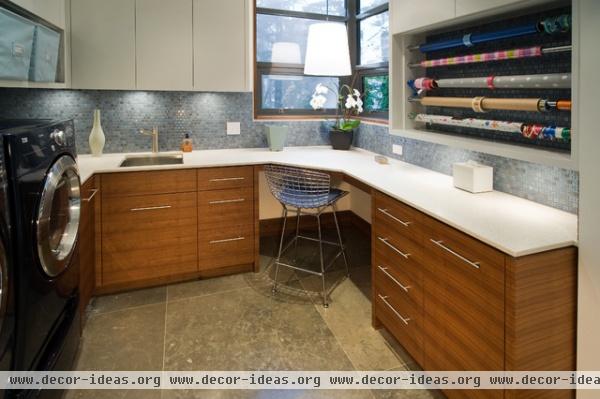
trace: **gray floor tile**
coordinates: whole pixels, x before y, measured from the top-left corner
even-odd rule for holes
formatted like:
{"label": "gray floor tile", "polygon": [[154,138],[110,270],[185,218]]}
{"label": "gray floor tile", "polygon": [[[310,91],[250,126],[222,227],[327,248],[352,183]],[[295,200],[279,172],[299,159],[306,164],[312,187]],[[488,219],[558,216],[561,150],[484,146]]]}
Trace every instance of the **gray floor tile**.
{"label": "gray floor tile", "polygon": [[401,366],[402,362],[395,355],[387,344],[384,338],[375,330],[371,326],[371,303],[351,280],[345,279],[331,294],[331,305],[326,309],[318,302],[314,304],[330,329],[336,337],[357,370],[387,370]]}
{"label": "gray floor tile", "polygon": [[193,390],[189,391],[183,390],[171,390],[163,392],[163,399],[195,398],[202,399],[304,399],[374,399],[372,392],[367,390],[201,390]]}
{"label": "gray floor tile", "polygon": [[209,295],[225,291],[229,291],[247,287],[246,278],[246,274],[238,274],[228,276],[218,277],[207,279],[190,281],[171,285],[167,287],[167,295],[168,301],[174,301],[199,296]]}
{"label": "gray floor tile", "polygon": [[[80,347],[80,351],[76,363],[76,370],[113,370],[117,371],[138,370],[161,370],[163,365],[165,314],[166,303],[162,303],[94,315],[87,322]],[[83,398],[160,398],[160,391],[134,390],[70,390],[65,394],[66,399]]]}
{"label": "gray floor tile", "polygon": [[348,370],[353,367],[331,332],[311,305],[284,302],[260,294],[251,289],[235,290],[235,295],[224,293],[169,303],[167,311],[167,323],[165,369],[170,370]]}
{"label": "gray floor tile", "polygon": [[107,295],[94,298],[91,308],[90,314],[111,312],[113,311],[152,304],[164,303],[166,300],[167,287],[164,286],[158,287],[136,290],[112,295]]}

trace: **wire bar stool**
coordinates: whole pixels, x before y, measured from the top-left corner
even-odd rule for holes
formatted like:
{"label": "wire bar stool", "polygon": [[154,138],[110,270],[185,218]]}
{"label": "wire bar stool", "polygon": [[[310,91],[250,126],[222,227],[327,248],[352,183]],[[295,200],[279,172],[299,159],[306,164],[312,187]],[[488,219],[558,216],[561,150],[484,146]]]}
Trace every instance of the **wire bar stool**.
{"label": "wire bar stool", "polygon": [[[348,192],[330,186],[330,178],[329,174],[312,170],[293,167],[274,165],[266,165],[265,174],[271,193],[282,205],[283,227],[279,243],[278,255],[275,261],[275,276],[272,290],[273,294],[277,293],[277,279],[280,265],[286,267],[319,276],[322,280],[322,298],[324,307],[328,308],[328,294],[325,281],[325,273],[341,255],[345,264],[347,275],[349,275],[349,269],[344,246],[342,242],[341,233],[336,213],[336,204],[338,200],[348,194]],[[292,244],[297,248],[298,239],[302,239],[317,242],[319,246],[320,272],[282,262],[281,257]],[[321,216],[327,208],[331,207],[338,238],[338,243],[322,239]],[[300,218],[302,214],[316,216],[318,234],[317,238],[300,235],[299,230]],[[284,246],[284,239],[288,213],[291,211],[296,213],[295,236]],[[339,247],[339,251],[327,265],[324,265],[323,244]],[[301,210],[314,210],[314,212],[305,212]]]}

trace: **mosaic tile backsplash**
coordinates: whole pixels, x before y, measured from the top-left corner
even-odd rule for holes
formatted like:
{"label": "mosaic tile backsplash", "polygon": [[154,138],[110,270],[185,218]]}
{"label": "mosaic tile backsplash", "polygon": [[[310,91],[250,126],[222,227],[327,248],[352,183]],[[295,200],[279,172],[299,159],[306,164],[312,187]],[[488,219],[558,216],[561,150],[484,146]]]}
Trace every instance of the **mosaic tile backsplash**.
{"label": "mosaic tile backsplash", "polygon": [[[106,137],[105,152],[132,152],[149,151],[151,147],[150,138],[137,132],[141,127],[150,128],[155,125],[160,129],[159,144],[161,151],[178,150],[184,133],[190,132],[195,149],[242,148],[268,147],[263,127],[273,122],[253,122],[252,93],[145,92],[133,91],[59,90],[25,89],[0,89],[0,117],[17,118],[50,118],[61,119],[74,118],[77,134],[76,139],[79,153],[89,153],[88,137],[92,124],[93,111],[96,107],[102,111],[102,124]],[[386,126],[362,124],[355,139],[355,146],[451,175],[452,163],[471,159],[494,167],[494,189],[499,190],[573,213],[577,213],[579,185],[578,172],[526,162],[389,135]],[[289,127],[287,146],[325,145],[329,143],[327,126],[322,122],[281,122]],[[228,122],[241,122],[241,136],[227,136],[225,127]],[[401,144],[404,148],[404,155],[399,157],[391,152],[392,144]]]}

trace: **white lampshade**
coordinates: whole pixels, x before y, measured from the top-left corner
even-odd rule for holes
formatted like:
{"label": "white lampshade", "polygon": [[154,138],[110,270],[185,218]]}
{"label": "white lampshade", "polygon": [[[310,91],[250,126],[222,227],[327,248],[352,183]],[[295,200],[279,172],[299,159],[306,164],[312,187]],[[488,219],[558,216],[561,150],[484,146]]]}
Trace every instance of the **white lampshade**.
{"label": "white lampshade", "polygon": [[334,22],[324,22],[310,25],[308,33],[304,72],[306,75],[329,76],[346,76],[351,75],[351,67],[348,40],[348,35],[345,24]]}
{"label": "white lampshade", "polygon": [[271,56],[271,63],[278,63],[301,64],[301,58],[300,47],[298,43],[290,42],[275,42],[272,47]]}

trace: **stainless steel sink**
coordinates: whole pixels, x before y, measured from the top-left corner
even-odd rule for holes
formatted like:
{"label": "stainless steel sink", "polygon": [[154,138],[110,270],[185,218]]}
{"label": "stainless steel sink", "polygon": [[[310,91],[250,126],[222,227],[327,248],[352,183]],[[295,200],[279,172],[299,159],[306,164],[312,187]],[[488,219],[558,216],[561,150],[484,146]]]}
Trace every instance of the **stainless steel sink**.
{"label": "stainless steel sink", "polygon": [[151,155],[129,156],[125,158],[119,166],[122,167],[148,166],[157,165],[162,165],[183,164],[183,154],[173,154],[169,155],[165,154],[163,155]]}

